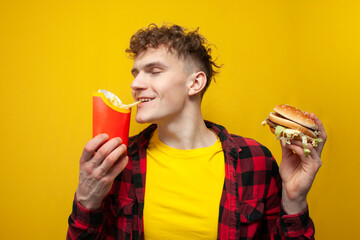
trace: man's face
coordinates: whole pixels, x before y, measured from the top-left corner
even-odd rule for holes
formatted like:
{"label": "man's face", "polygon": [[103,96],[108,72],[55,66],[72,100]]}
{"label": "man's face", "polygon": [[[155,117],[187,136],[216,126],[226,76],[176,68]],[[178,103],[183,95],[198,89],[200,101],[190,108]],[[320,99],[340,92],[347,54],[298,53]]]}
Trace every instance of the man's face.
{"label": "man's face", "polygon": [[189,97],[188,96],[188,89],[191,77],[191,72],[188,67],[185,67],[185,63],[183,59],[174,54],[170,53],[163,45],[157,48],[149,48],[145,51],[141,53],[135,58],[132,73],[134,79],[131,85],[132,93],[135,100],[147,100],[144,102],[140,103],[137,107],[136,121],[140,123],[165,123],[173,120],[177,120],[185,115],[184,110]]}

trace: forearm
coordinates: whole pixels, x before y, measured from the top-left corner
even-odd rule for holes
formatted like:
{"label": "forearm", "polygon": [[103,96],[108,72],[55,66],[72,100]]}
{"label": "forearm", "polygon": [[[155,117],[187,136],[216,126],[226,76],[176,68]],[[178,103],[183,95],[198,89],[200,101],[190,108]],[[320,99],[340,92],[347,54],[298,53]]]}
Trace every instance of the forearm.
{"label": "forearm", "polygon": [[287,214],[295,214],[303,212],[307,207],[308,206],[307,203],[306,196],[297,197],[295,198],[291,198],[283,188],[282,195],[282,201],[281,201],[283,209],[284,209]]}

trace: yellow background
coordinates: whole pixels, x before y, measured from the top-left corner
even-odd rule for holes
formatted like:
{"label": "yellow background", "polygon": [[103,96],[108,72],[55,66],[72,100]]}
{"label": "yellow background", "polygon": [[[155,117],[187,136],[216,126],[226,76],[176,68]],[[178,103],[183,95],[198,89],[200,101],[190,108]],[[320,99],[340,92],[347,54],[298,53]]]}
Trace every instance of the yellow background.
{"label": "yellow background", "polygon": [[[217,46],[213,53],[224,66],[221,73],[204,98],[203,111],[205,118],[223,124],[232,132],[256,139],[270,148],[276,158],[280,161],[280,147],[267,128],[263,128],[260,124],[276,104],[288,103],[317,114],[325,125],[329,138],[323,154],[323,165],[308,197],[311,216],[315,222],[317,239],[354,239],[358,232],[360,194],[359,189],[359,122],[360,36],[360,2],[343,0],[235,1],[194,0],[174,1],[47,1],[43,0],[0,2],[0,41],[1,117],[0,121],[1,139],[0,205],[2,209],[0,224],[0,239],[64,239],[78,176],[78,161],[84,145],[91,137],[91,94],[101,87],[117,94],[126,103],[131,102],[130,85],[132,78],[130,72],[132,64],[124,52],[130,37],[136,30],[151,23],[176,23],[193,29],[199,25],[201,33]],[[146,126],[138,124],[132,120],[130,133],[134,134]]]}

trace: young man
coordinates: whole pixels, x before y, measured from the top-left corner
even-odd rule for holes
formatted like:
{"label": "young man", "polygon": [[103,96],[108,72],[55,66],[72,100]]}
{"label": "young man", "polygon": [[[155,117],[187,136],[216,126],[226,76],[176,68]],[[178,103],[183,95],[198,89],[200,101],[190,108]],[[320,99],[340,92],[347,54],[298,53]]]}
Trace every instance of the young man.
{"label": "young man", "polygon": [[214,69],[218,66],[212,61],[209,48],[205,46],[206,41],[197,31],[185,32],[180,26],[151,26],[141,30],[131,38],[130,47],[127,51],[135,60],[131,71],[134,77],[131,87],[134,99],[143,101],[137,108],[136,121],[140,123],[154,123],[138,135],[130,138],[128,150],[119,138],[109,139],[106,134],[100,134],[88,142],[84,148],[80,161],[80,176],[69,224],[67,239],[283,239],[291,238],[312,239],[314,235],[314,227],[308,213],[306,198],[316,174],[321,165],[320,157],[326,138],[325,130],[320,120],[314,114],[310,115],[318,125],[324,141],[315,149],[310,146],[310,155],[305,157],[301,142],[295,141],[282,148],[282,161],[279,169],[276,162],[268,149],[255,141],[228,133],[224,127],[204,120],[201,113],[202,96],[216,73]]}

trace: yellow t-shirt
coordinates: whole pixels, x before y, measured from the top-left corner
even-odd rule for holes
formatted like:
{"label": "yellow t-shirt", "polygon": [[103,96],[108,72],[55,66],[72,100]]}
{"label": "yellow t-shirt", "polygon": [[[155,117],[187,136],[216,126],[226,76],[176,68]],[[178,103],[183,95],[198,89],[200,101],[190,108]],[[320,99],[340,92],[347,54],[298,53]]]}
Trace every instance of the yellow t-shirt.
{"label": "yellow t-shirt", "polygon": [[170,239],[174,240],[181,239],[217,239],[218,218],[220,202],[225,176],[225,169],[224,156],[220,140],[218,139],[214,145],[205,148],[186,150],[182,150],[171,148],[160,141],[156,130],[150,141],[147,151],[147,166],[144,209],[144,235],[146,240]]}

